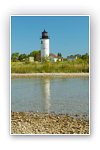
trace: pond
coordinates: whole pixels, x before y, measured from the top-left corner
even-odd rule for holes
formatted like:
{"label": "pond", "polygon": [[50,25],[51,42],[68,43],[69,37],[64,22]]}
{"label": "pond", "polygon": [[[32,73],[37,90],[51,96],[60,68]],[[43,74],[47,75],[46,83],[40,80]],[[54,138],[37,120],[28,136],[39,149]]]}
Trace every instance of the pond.
{"label": "pond", "polygon": [[84,77],[76,78],[65,77],[63,78],[41,78],[37,77],[39,78],[20,78],[12,79],[11,82],[11,110],[19,112],[21,111],[28,112],[32,111],[36,112],[37,111],[42,113],[46,112],[49,113],[54,112],[57,114],[64,114],[68,113],[72,114],[89,113],[89,78],[82,78]]}

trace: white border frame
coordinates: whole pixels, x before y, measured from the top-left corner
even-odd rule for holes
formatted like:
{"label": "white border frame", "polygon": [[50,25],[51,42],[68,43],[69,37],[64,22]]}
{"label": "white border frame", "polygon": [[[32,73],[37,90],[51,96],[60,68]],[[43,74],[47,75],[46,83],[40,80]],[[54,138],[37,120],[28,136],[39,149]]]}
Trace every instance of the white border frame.
{"label": "white border frame", "polygon": [[[87,136],[85,135],[90,135],[90,131],[91,129],[90,124],[91,120],[90,117],[91,119],[90,112],[90,68],[91,70],[90,65],[90,60],[91,62],[90,55],[90,15],[10,15],[10,135],[18,135],[16,136],[21,135],[21,136],[28,135],[36,135],[37,137],[37,135],[41,136],[41,135],[45,136],[48,135],[49,136],[50,135],[55,136],[53,135],[60,136],[64,135],[62,136],[66,135],[70,136],[71,135],[77,135],[81,136],[79,135]],[[14,16],[59,16],[57,17],[62,16],[88,16],[89,18],[89,134],[11,134],[11,17]]]}

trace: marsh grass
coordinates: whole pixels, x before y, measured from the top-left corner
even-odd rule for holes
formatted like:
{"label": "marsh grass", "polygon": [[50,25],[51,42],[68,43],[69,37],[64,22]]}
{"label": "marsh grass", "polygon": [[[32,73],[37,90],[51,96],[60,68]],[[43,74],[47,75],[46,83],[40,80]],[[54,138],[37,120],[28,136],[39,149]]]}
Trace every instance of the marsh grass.
{"label": "marsh grass", "polygon": [[12,62],[11,65],[11,73],[72,73],[85,72],[89,72],[89,64],[88,64],[84,62],[85,63],[69,62],[45,62],[41,63],[41,62],[28,63],[28,64],[24,62]]}

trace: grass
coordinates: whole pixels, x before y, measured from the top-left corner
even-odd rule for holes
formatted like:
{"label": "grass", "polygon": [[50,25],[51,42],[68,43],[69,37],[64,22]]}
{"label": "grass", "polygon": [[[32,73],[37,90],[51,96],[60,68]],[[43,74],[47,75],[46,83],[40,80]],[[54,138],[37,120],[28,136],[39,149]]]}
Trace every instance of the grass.
{"label": "grass", "polygon": [[84,72],[89,72],[89,64],[85,63],[86,62],[82,63],[78,63],[74,61],[75,62],[46,62],[42,63],[40,62],[28,63],[28,64],[24,62],[11,62],[11,73],[77,73],[82,72],[86,73]]}

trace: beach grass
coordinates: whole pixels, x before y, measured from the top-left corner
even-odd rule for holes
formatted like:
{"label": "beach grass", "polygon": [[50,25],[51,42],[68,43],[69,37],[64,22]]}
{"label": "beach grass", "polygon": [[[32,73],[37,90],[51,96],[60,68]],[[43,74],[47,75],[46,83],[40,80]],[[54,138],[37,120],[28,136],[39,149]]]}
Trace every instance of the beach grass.
{"label": "beach grass", "polygon": [[31,63],[19,62],[11,62],[11,73],[79,73],[83,72],[85,73],[89,72],[89,64],[85,63],[86,62],[82,63],[78,63],[74,61],[75,62],[42,62],[44,63],[38,62]]}

